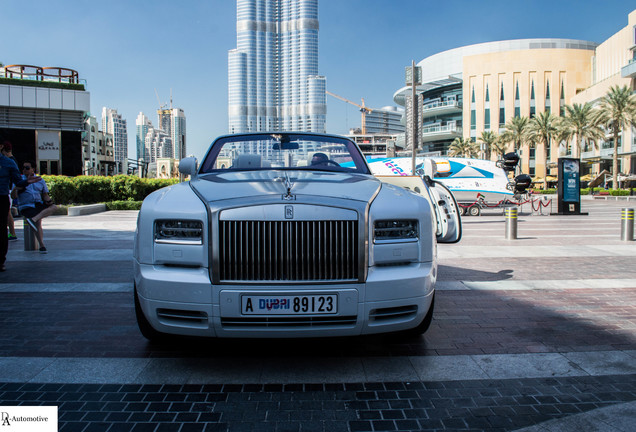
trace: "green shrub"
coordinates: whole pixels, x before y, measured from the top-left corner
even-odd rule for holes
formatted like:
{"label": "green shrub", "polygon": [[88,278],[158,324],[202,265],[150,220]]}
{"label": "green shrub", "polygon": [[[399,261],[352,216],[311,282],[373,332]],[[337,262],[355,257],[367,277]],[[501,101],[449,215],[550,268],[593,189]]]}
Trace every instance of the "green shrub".
{"label": "green shrub", "polygon": [[77,188],[72,178],[61,176],[53,176],[43,175],[42,177],[46,182],[50,192],[50,195],[53,201],[58,204],[66,204],[76,202]]}
{"label": "green shrub", "polygon": [[47,183],[52,198],[56,204],[88,204],[115,201],[142,201],[146,196],[154,191],[179,182],[179,179],[142,179],[136,176],[120,175],[111,177],[101,176],[81,176],[73,177],[44,175],[43,177]]}
{"label": "green shrub", "polygon": [[609,193],[611,196],[627,196],[631,193],[630,192],[629,190],[616,189],[611,189],[610,188]]}
{"label": "green shrub", "polygon": [[80,176],[73,178],[73,180],[77,187],[77,198],[90,203],[112,201],[113,197],[110,185],[110,181],[108,177],[98,176]]}
{"label": "green shrub", "polygon": [[554,194],[556,193],[556,189],[534,189],[532,190],[534,194]]}

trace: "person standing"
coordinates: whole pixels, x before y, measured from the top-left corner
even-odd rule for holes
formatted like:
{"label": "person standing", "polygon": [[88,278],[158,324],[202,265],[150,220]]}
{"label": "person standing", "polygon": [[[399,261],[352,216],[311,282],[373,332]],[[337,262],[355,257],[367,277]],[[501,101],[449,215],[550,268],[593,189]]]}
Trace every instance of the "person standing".
{"label": "person standing", "polygon": [[[8,240],[10,241],[14,241],[18,240],[15,232],[15,228],[14,219],[11,210],[12,201],[11,196],[9,196],[10,202],[10,208],[7,217],[8,231],[9,229]],[[9,158],[15,162],[17,167],[18,163],[12,153],[12,144],[8,141],[4,141],[2,150],[1,151],[3,155]]]}
{"label": "person standing", "polygon": [[4,148],[4,142],[0,141],[0,233],[0,271],[5,271],[5,264],[8,247],[7,216],[10,209],[10,203],[9,198],[11,183],[19,187],[26,187],[27,185],[41,180],[41,177],[35,176],[24,180],[20,175],[18,167],[14,161],[4,155],[2,151]]}
{"label": "person standing", "polygon": [[28,180],[34,178],[39,178],[39,180],[31,182],[25,187],[17,186],[15,189],[17,193],[18,203],[18,211],[24,216],[26,221],[35,231],[40,246],[39,251],[44,254],[47,252],[43,239],[42,219],[51,215],[57,210],[57,206],[53,204],[52,200],[49,195],[49,190],[47,184],[42,178],[35,175],[35,163],[31,161],[25,161],[22,166],[23,172],[23,179]]}

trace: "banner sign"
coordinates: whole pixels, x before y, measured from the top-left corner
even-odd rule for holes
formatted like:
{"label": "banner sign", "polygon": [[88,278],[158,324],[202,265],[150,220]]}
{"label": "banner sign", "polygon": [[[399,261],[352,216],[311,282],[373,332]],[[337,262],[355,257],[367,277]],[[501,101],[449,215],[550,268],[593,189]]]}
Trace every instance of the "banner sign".
{"label": "banner sign", "polygon": [[37,131],[37,144],[38,160],[60,160],[60,131]]}
{"label": "banner sign", "polygon": [[562,159],[563,167],[563,202],[580,203],[580,181],[579,160],[569,159]]}

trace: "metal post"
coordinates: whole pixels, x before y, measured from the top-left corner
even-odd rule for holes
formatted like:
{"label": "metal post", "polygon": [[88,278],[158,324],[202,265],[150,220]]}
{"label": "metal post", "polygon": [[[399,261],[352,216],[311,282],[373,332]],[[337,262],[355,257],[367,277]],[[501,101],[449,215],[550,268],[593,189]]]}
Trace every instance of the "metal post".
{"label": "metal post", "polygon": [[505,231],[505,238],[509,240],[517,239],[517,217],[518,213],[517,208],[509,207],[504,209],[505,213],[506,226]]}
{"label": "metal post", "polygon": [[415,63],[416,62],[412,61],[412,95],[411,93],[412,101],[412,122],[411,126],[412,136],[412,166],[411,175],[415,175],[416,160],[416,156],[418,144],[418,140],[417,133],[418,129],[417,102],[416,89],[417,83],[416,76],[416,68]]}
{"label": "metal post", "polygon": [[621,211],[621,241],[634,241],[634,208],[623,208]]}
{"label": "metal post", "polygon": [[33,228],[29,225],[25,219],[23,223],[24,251],[31,251],[38,250],[39,246],[36,233]]}

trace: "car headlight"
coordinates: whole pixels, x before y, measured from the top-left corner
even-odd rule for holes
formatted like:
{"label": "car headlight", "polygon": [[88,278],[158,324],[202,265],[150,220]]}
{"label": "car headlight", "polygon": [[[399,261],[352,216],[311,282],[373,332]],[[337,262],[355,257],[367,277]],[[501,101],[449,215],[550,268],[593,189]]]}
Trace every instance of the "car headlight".
{"label": "car headlight", "polygon": [[418,220],[382,220],[375,222],[374,231],[374,237],[375,241],[387,241],[385,240],[393,241],[398,240],[417,241],[418,237]]}
{"label": "car headlight", "polygon": [[189,220],[157,220],[155,223],[155,239],[156,243],[183,244],[203,244],[203,224],[201,221]]}

